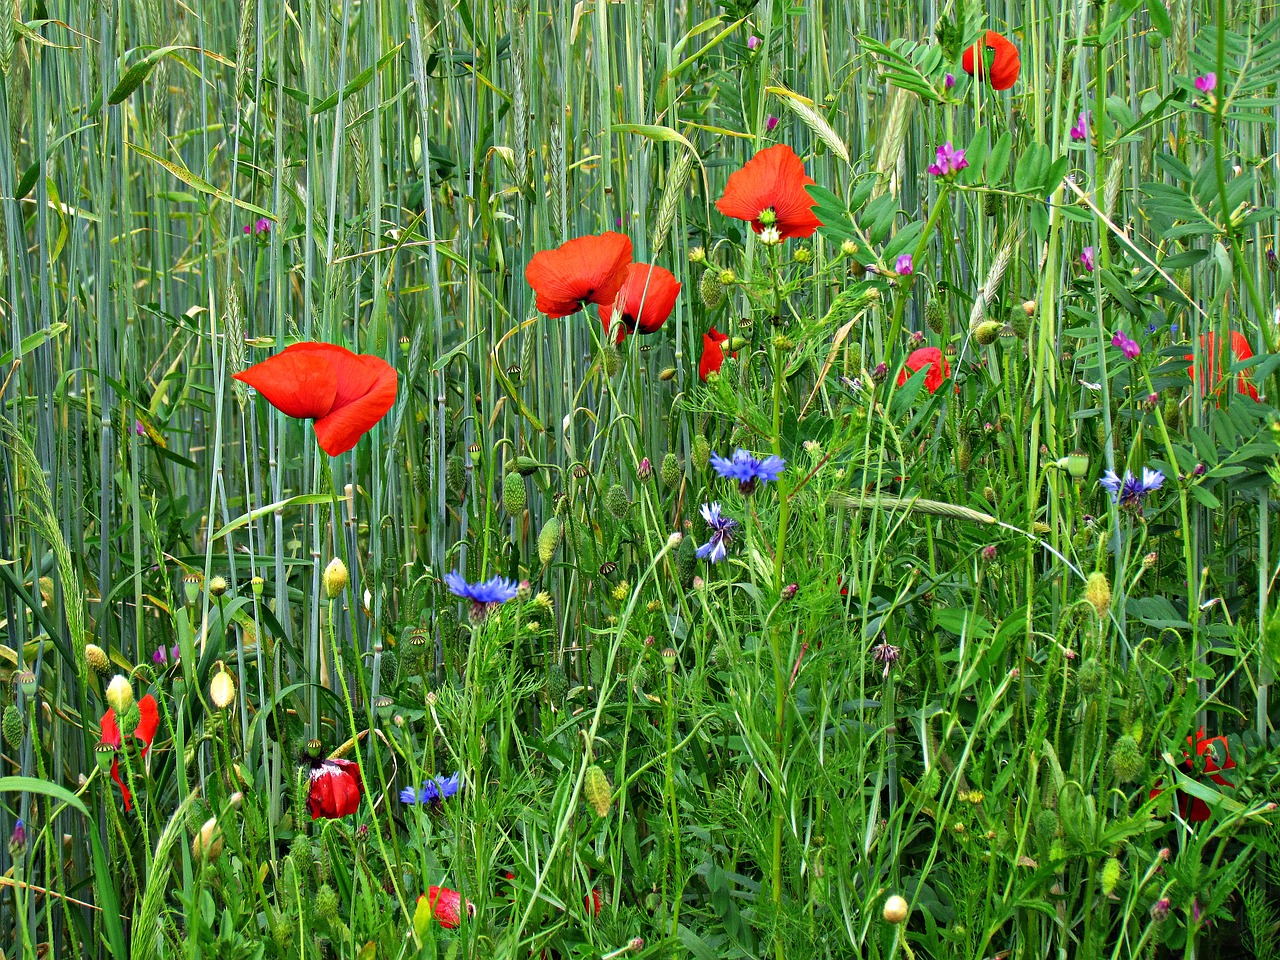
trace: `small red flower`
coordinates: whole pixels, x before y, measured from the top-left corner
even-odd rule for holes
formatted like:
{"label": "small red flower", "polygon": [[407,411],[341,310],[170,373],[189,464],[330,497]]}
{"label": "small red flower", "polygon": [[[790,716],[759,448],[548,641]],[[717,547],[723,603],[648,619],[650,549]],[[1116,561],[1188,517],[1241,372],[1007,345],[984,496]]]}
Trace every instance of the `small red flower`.
{"label": "small red flower", "polygon": [[1020,70],[1020,56],[1016,46],[1001,34],[987,30],[982,44],[983,53],[975,68],[975,51],[978,45],[966,49],[963,54],[962,65],[966,73],[977,76],[981,79],[987,79],[986,61],[986,50],[992,51],[989,74],[990,86],[996,90],[1010,89],[1017,80]]}
{"label": "small red flower", "polygon": [[600,306],[599,312],[606,336],[610,335],[615,312],[619,314],[616,324],[616,342],[621,344],[627,333],[651,334],[658,331],[670,316],[682,285],[672,273],[661,267],[632,262],[628,267],[626,279],[613,302]]}
{"label": "small red flower", "polygon": [[741,168],[730,175],[723,195],[717,202],[717,209],[726,216],[750,222],[757,234],[769,225],[776,226],[783,238],[811,236],[822,224],[813,211],[815,202],[804,187],[816,182],[806,175],[802,161],[787,144],[779,144],[760,151]]}
{"label": "small red flower", "polygon": [[[711,372],[719,372],[725,359],[723,344],[729,340],[728,335],[719,332],[712,326],[703,337],[703,348],[699,363],[699,376],[704,383]],[[731,355],[736,358],[737,353]]]}
{"label": "small red flower", "polygon": [[923,347],[914,351],[908,356],[904,368],[899,374],[897,383],[899,387],[905,384],[911,375],[926,367],[930,368],[925,378],[925,386],[930,394],[934,394],[950,374],[950,368],[940,349],[936,347]]}
{"label": "small red flower", "polygon": [[288,416],[299,419],[314,419],[315,434],[322,449],[332,457],[348,451],[384,416],[395,402],[398,379],[396,371],[379,357],[354,353],[338,345],[315,342],[302,342],[291,345],[282,352],[233,376],[262,393],[270,404]]}
{"label": "small red flower", "polygon": [[[155,737],[159,724],[158,706],[154,696],[149,694],[138,701],[140,717],[139,722],[133,733],[134,737],[142,741],[141,755],[144,759]],[[121,749],[123,740],[114,710],[108,709],[101,718],[101,731],[100,742]],[[115,783],[120,787],[126,812],[131,809],[131,794],[119,775],[119,758],[112,760],[111,776]]]}
{"label": "small red flower", "polygon": [[[1199,380],[1194,363],[1189,366],[1188,371],[1193,383],[1199,383],[1201,396],[1211,393],[1218,396],[1222,391],[1223,382],[1228,375],[1228,371],[1218,371],[1218,356],[1220,352],[1219,340],[1213,332],[1201,336],[1201,348],[1206,360],[1207,377],[1203,383]],[[1236,363],[1251,359],[1254,355],[1247,339],[1240,331],[1232,331],[1230,337],[1231,352]],[[1237,378],[1237,393],[1250,395],[1256,402],[1259,398],[1259,394],[1246,371],[1241,371]],[[1188,354],[1184,357],[1188,361],[1193,361],[1195,355]]]}
{"label": "small red flower", "polygon": [[584,908],[593,916],[598,916],[601,912],[603,905],[603,899],[598,889],[593,888],[588,895],[584,896]]}
{"label": "small red flower", "polygon": [[[425,898],[434,918],[446,929],[454,929],[460,926],[463,900],[458,892],[446,887],[433,885],[428,888],[428,892],[419,897],[419,901]],[[466,903],[466,910],[468,917],[474,917],[476,910],[474,905],[469,899]]]}
{"label": "small red flower", "polygon": [[337,819],[354,813],[358,810],[361,793],[360,774],[358,763],[341,759],[313,760],[310,773],[310,788],[308,798],[308,809],[313,819]]}
{"label": "small red flower", "polygon": [[555,250],[540,251],[531,258],[525,270],[526,280],[535,292],[537,309],[552,318],[564,317],[574,313],[587,303],[610,306],[628,277],[627,268],[632,259],[632,243],[628,237],[613,231],[598,235],[585,236],[567,241]]}
{"label": "small red flower", "polygon": [[[1219,771],[1235,769],[1236,763],[1230,756],[1228,741],[1224,736],[1206,738],[1204,729],[1200,728],[1196,733],[1187,737],[1187,742],[1195,751],[1197,756],[1204,758],[1204,772],[1216,785],[1230,787],[1232,783],[1221,775]],[[1175,796],[1178,804],[1179,814],[1184,820],[1194,823],[1208,821],[1211,817],[1211,809],[1205,801],[1188,795],[1179,790],[1175,790]],[[1195,776],[1195,768],[1190,754],[1184,750],[1184,762],[1178,767],[1189,776]],[[1156,788],[1150,791],[1149,799],[1155,799],[1161,792],[1158,781]],[[1224,763],[1219,766],[1216,755],[1220,751]]]}

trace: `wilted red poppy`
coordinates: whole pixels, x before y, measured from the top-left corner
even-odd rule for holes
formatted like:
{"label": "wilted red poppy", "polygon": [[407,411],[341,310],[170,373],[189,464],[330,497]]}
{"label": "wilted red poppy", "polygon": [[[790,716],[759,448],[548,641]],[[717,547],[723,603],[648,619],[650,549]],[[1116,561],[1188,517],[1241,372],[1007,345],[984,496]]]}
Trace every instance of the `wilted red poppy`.
{"label": "wilted red poppy", "polygon": [[[699,376],[704,383],[711,372],[719,372],[725,359],[723,344],[729,340],[728,335],[718,332],[715,327],[711,327],[704,335],[703,342],[703,348],[699,363]],[[736,353],[732,355],[736,358]]]}
{"label": "wilted red poppy", "polygon": [[[1219,771],[1234,769],[1236,765],[1230,755],[1227,739],[1222,736],[1206,739],[1204,729],[1200,728],[1195,734],[1187,736],[1187,743],[1195,749],[1197,755],[1204,758],[1204,772],[1216,785],[1231,787],[1232,783],[1222,776]],[[1180,817],[1189,822],[1204,822],[1211,818],[1211,810],[1205,801],[1188,795],[1179,790],[1174,790]],[[1190,754],[1184,750],[1184,761],[1178,768],[1190,776],[1196,775]],[[1154,800],[1162,791],[1158,787],[1150,791],[1149,798]],[[1220,751],[1224,762],[1219,766],[1214,745]]]}
{"label": "wilted red poppy", "polygon": [[981,79],[985,79],[987,75],[986,65],[988,56],[987,51],[991,51],[989,76],[990,86],[996,90],[1010,89],[1017,80],[1020,70],[1020,56],[1016,46],[1001,34],[988,30],[981,45],[983,49],[981,58],[975,58],[975,51],[979,45],[975,45],[966,49],[963,54],[962,65],[966,73],[977,76]]}
{"label": "wilted red poppy", "polygon": [[[1201,348],[1204,355],[1208,374],[1203,383],[1199,380],[1194,363],[1189,366],[1188,373],[1194,383],[1199,383],[1201,396],[1211,393],[1217,396],[1222,390],[1222,381],[1229,375],[1229,371],[1219,371],[1218,364],[1219,342],[1215,333],[1201,335]],[[1240,331],[1232,331],[1230,337],[1231,352],[1236,363],[1251,359],[1254,355],[1246,337]],[[1246,371],[1241,371],[1237,378],[1237,393],[1250,395],[1256,402],[1259,398],[1259,394]],[[1186,354],[1185,360],[1194,361],[1194,354]]]}
{"label": "wilted red poppy", "polygon": [[[142,741],[141,755],[144,759],[155,737],[159,724],[158,706],[154,696],[149,694],[138,701],[140,719],[133,733],[134,737]],[[101,718],[101,730],[100,743],[120,749],[124,743],[114,710],[108,709]],[[126,812],[131,809],[131,794],[119,774],[119,757],[112,760],[111,776],[115,783],[120,787]]]}
{"label": "wilted red poppy", "polygon": [[379,357],[354,353],[338,345],[315,342],[301,342],[290,346],[280,353],[233,376],[258,390],[270,404],[288,416],[299,419],[315,419],[314,430],[321,448],[331,457],[346,452],[387,413],[395,401],[398,379],[396,370]]}
{"label": "wilted red poppy", "polygon": [[627,278],[627,267],[632,261],[632,243],[628,237],[612,231],[599,235],[585,236],[567,241],[555,250],[540,251],[531,258],[525,270],[526,280],[535,292],[537,309],[551,318],[567,316],[574,313],[587,303],[610,306]]}
{"label": "wilted red poppy", "polygon": [[358,810],[361,793],[360,774],[358,763],[340,759],[312,760],[308,801],[308,809],[313,819],[337,819],[354,813]]}
{"label": "wilted red poppy", "polygon": [[[461,923],[462,907],[463,900],[458,892],[446,887],[433,885],[428,888],[428,892],[419,897],[419,901],[425,898],[434,918],[445,928],[452,929],[459,927]],[[466,901],[466,912],[469,917],[474,916],[476,908],[470,901]]]}
{"label": "wilted red poppy", "polygon": [[802,161],[787,144],[779,144],[760,151],[741,168],[730,175],[723,195],[717,202],[717,209],[726,216],[750,222],[755,232],[760,233],[767,226],[776,226],[783,238],[811,236],[822,223],[813,212],[815,202],[804,187],[816,182],[806,175]]}
{"label": "wilted red poppy", "polygon": [[[600,306],[599,312],[607,338],[611,331],[611,326],[616,325],[616,342],[621,344],[627,333],[651,334],[658,331],[670,316],[682,285],[671,272],[661,267],[638,263],[628,265],[626,280],[618,292],[613,302]],[[615,311],[619,316],[614,320]]]}
{"label": "wilted red poppy", "polygon": [[899,374],[897,383],[899,387],[905,384],[910,376],[927,367],[929,371],[926,375],[924,384],[929,393],[933,395],[950,374],[949,365],[938,347],[923,347],[914,351],[908,356],[904,368]]}

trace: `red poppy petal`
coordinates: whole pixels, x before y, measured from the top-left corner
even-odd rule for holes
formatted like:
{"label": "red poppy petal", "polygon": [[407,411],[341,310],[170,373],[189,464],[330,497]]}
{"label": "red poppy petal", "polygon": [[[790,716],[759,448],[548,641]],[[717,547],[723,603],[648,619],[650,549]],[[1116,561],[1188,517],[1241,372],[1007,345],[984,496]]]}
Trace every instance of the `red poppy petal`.
{"label": "red poppy petal", "polygon": [[[355,446],[359,439],[379,422],[395,403],[399,378],[394,368],[377,357],[352,355],[359,363],[351,363],[339,372],[340,389],[345,402],[336,404],[328,415],[315,422],[315,433],[322,449],[331,456],[343,453]],[[345,384],[342,377],[350,378]],[[357,394],[356,389],[365,391]]]}
{"label": "red poppy petal", "polygon": [[100,722],[101,726],[100,742],[119,748],[122,744],[122,737],[116,719],[114,711],[109,708],[102,717]]}
{"label": "red poppy petal", "polygon": [[719,333],[713,326],[703,336],[703,348],[699,363],[699,376],[704,383],[711,372],[719,372],[723,365],[725,354],[721,345],[728,339],[727,335]]}
{"label": "red poppy petal", "polygon": [[567,241],[555,250],[540,251],[530,259],[525,272],[526,280],[535,291],[537,309],[552,318],[570,315],[580,309],[583,303],[610,305],[626,279],[626,268],[632,257],[632,245],[629,237],[613,232],[607,232],[600,235],[586,236]]}
{"label": "red poppy petal", "polygon": [[[641,334],[651,334],[660,329],[672,312],[682,286],[671,272],[661,267],[633,262],[628,268],[627,280],[619,292],[616,303],[623,304],[623,322],[628,329],[638,329]],[[606,311],[612,312],[611,308],[601,307],[602,320],[606,317]]]}
{"label": "red poppy petal", "polygon": [[111,776],[114,781],[121,790],[125,812],[131,811],[131,795],[129,790],[123,782],[119,774],[119,759],[113,759],[111,770]]}
{"label": "red poppy petal", "polygon": [[803,163],[787,144],[779,144],[760,151],[741,168],[730,175],[723,194],[715,206],[725,216],[751,222],[757,233],[765,226],[759,222],[760,213],[772,209],[776,217],[776,225],[784,237],[808,237],[822,224],[812,212],[814,201],[803,188],[814,181],[805,174]]}
{"label": "red poppy petal", "polygon": [[433,885],[428,888],[427,901],[433,915],[443,928],[450,929],[457,928],[461,922],[461,895],[456,891],[443,887]]}
{"label": "red poppy petal", "polygon": [[157,701],[153,695],[147,694],[139,702],[140,721],[133,734],[144,743],[141,755],[145,756],[155,737],[159,724],[159,717]]}
{"label": "red poppy petal", "polygon": [[299,419],[319,418],[328,414],[332,408],[337,394],[337,379],[335,369],[326,355],[309,350],[296,348],[311,346],[307,344],[297,344],[282,352],[235,375],[234,378],[254,387],[270,404],[288,416]]}

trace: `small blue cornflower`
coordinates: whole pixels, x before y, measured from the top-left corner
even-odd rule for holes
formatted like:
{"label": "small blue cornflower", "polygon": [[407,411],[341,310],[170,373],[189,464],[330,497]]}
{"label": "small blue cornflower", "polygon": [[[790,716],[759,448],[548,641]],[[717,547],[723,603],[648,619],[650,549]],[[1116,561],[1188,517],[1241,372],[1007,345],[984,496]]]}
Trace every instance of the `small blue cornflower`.
{"label": "small blue cornflower", "polygon": [[710,539],[696,550],[696,556],[701,559],[707,559],[713,564],[724,560],[733,538],[733,531],[739,526],[736,520],[721,515],[721,505],[717,502],[703,504],[700,511],[710,531]]}
{"label": "small blue cornflower", "polygon": [[1149,494],[1161,488],[1165,479],[1161,471],[1144,467],[1140,479],[1127,469],[1123,477],[1108,469],[1099,482],[1101,486],[1110,492],[1113,502],[1117,502],[1120,506],[1140,510],[1143,502]]}
{"label": "small blue cornflower", "polygon": [[737,449],[731,459],[721,457],[717,452],[710,455],[710,463],[720,477],[737,480],[741,491],[744,495],[752,493],[759,482],[772,482],[777,480],[786,466],[785,460],[775,455],[768,456],[762,460],[744,449]]}
{"label": "small blue cornflower", "polygon": [[472,602],[471,619],[476,623],[482,622],[490,609],[515,597],[519,590],[518,584],[512,580],[496,576],[487,581],[472,583],[468,583],[459,571],[445,574],[444,581],[452,594]]}
{"label": "small blue cornflower", "polygon": [[423,805],[442,801],[457,794],[461,788],[460,773],[456,773],[447,778],[435,777],[425,782],[421,789],[416,790],[412,787],[403,789],[399,795],[401,802],[407,805]]}

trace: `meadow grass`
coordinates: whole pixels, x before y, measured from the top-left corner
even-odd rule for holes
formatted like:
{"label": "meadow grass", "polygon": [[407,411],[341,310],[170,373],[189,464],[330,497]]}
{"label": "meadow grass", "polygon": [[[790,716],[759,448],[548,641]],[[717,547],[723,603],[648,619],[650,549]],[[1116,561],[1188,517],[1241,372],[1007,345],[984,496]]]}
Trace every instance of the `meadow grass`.
{"label": "meadow grass", "polygon": [[[292,958],[505,957],[1280,957],[1275,673],[1280,654],[1270,523],[1277,473],[1276,165],[1280,30],[1274,3],[1143,0],[971,3],[438,0],[157,4],[123,0],[16,0],[0,34],[0,617],[4,768],[0,775],[0,948],[5,956]],[[609,230],[629,236],[635,261],[668,268],[683,287],[661,330],[613,345],[592,306],[554,320],[539,310],[525,272],[536,253]],[[298,341],[332,342],[392,364],[396,401],[349,452],[328,456],[307,421],[288,417],[236,376]],[[821,228],[779,242],[716,209],[734,172],[776,143],[802,158]],[[1017,45],[1022,67],[1006,91],[964,71],[961,54],[990,28]],[[786,460],[777,477],[739,485],[715,465],[738,449]],[[454,571],[469,583],[508,578],[511,599],[472,605],[444,583]],[[930,173],[944,142],[965,151],[963,169]]]}

